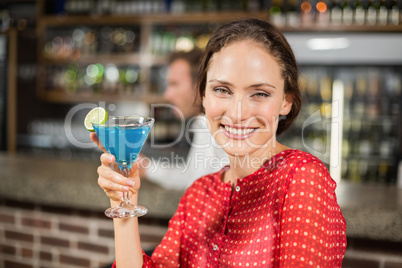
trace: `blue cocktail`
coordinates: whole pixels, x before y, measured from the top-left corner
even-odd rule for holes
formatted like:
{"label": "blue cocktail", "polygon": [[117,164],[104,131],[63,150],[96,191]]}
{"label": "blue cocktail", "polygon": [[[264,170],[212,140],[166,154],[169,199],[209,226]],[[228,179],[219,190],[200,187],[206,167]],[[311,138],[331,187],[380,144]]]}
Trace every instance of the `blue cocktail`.
{"label": "blue cocktail", "polygon": [[[136,159],[147,137],[154,122],[154,119],[149,117],[133,116],[129,116],[125,117],[112,117],[104,124],[93,124],[93,127],[107,152],[115,156],[117,165],[118,165],[124,176],[128,177],[132,165]],[[110,208],[105,211],[106,216],[113,218],[136,217],[144,215],[148,212],[145,207],[131,204],[129,197],[129,192],[126,192],[120,205],[114,208]]]}

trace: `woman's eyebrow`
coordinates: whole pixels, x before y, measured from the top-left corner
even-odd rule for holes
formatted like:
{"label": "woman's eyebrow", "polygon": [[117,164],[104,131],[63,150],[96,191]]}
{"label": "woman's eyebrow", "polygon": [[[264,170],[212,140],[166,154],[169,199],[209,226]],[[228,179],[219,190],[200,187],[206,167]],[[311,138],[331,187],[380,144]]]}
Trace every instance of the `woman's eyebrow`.
{"label": "woman's eyebrow", "polygon": [[234,85],[229,82],[221,80],[216,79],[212,79],[207,82],[216,82],[226,85],[232,86]]}
{"label": "woman's eyebrow", "polygon": [[277,88],[273,85],[269,83],[256,83],[258,84],[254,84],[250,86],[249,87],[249,88],[258,87],[265,86],[270,87],[274,89],[275,89]]}
{"label": "woman's eyebrow", "polygon": [[[268,83],[264,83],[264,82],[262,83],[258,83],[250,85],[248,88],[252,88],[264,86],[270,87],[274,89],[276,89],[276,87],[272,84]],[[229,82],[225,81],[216,79],[212,79],[207,82],[217,82],[224,85],[232,86],[234,85]]]}

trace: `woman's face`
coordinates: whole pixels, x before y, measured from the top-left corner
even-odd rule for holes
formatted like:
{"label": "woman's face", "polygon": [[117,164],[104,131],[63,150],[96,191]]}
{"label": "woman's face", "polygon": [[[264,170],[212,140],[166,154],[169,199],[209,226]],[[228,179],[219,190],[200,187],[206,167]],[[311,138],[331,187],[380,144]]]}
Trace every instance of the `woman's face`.
{"label": "woman's face", "polygon": [[244,156],[254,154],[263,155],[267,150],[271,152],[276,143],[276,133],[279,115],[285,115],[290,112],[292,104],[290,98],[286,98],[284,92],[284,83],[279,65],[271,56],[266,49],[260,45],[250,41],[239,41],[225,47],[211,58],[207,73],[205,95],[203,99],[203,104],[211,133],[217,141],[230,156]]}

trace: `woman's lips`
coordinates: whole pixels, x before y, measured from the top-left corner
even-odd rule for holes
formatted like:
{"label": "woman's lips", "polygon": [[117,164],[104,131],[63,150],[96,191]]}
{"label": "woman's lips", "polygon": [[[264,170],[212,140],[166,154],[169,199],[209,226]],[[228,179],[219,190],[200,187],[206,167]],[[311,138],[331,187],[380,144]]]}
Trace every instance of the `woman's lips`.
{"label": "woman's lips", "polygon": [[232,139],[244,139],[248,138],[253,135],[257,128],[248,127],[240,126],[230,126],[221,124],[221,128],[222,128],[225,135]]}

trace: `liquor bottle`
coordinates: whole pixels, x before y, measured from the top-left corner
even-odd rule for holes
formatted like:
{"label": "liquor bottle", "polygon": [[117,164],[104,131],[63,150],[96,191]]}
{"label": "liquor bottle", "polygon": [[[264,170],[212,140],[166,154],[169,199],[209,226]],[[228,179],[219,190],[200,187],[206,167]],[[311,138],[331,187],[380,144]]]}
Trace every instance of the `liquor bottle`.
{"label": "liquor bottle", "polygon": [[368,181],[368,165],[368,160],[366,159],[361,159],[358,164],[358,168],[359,176],[362,181]]}
{"label": "liquor bottle", "polygon": [[222,11],[223,7],[223,0],[216,0],[215,3],[215,7],[218,12]]}
{"label": "liquor bottle", "polygon": [[400,21],[400,15],[401,17],[400,8],[398,5],[398,0],[392,0],[390,7],[390,9],[388,13],[389,19],[389,24],[394,25],[399,25]]}
{"label": "liquor bottle", "polygon": [[343,0],[342,4],[342,23],[346,25],[351,25],[353,22],[353,11],[350,4],[349,0]]}
{"label": "liquor bottle", "polygon": [[344,116],[346,120],[350,120],[350,119],[352,112],[352,106],[353,90],[353,82],[351,81],[345,81],[344,96]]}
{"label": "liquor bottle", "polygon": [[310,0],[303,0],[300,6],[301,12],[301,21],[303,25],[307,25],[308,26],[313,24],[314,22],[315,15],[313,7]]}
{"label": "liquor bottle", "polygon": [[100,15],[103,14],[109,14],[111,9],[111,0],[98,0],[96,5],[95,12]]}
{"label": "liquor bottle", "polygon": [[185,5],[184,0],[175,0],[171,5],[171,12],[175,14],[182,14],[185,10]]}
{"label": "liquor bottle", "polygon": [[344,159],[349,157],[350,153],[350,144],[348,140],[346,139],[345,138],[342,142],[342,158]]}
{"label": "liquor bottle", "polygon": [[260,10],[264,10],[266,9],[262,9],[261,6],[260,0],[249,0],[248,3],[248,10],[251,12],[255,12]]}
{"label": "liquor bottle", "polygon": [[272,23],[279,27],[283,27],[285,25],[286,21],[285,16],[283,12],[283,1],[281,0],[273,0],[272,3],[271,8],[270,6],[269,11],[270,19]]}
{"label": "liquor bottle", "polygon": [[354,100],[354,114],[361,117],[365,115],[366,111],[366,98],[365,100],[367,88],[367,82],[366,77],[363,73],[362,75],[358,76],[356,80],[356,92]]}
{"label": "liquor bottle", "polygon": [[316,7],[317,12],[316,16],[316,23],[318,23],[320,25],[325,25],[329,24],[330,20],[330,12],[327,4],[326,1],[321,0],[317,2]]}
{"label": "liquor bottle", "polygon": [[177,38],[175,34],[171,32],[165,32],[163,36],[162,37],[162,44],[161,51],[160,51],[162,55],[166,55],[174,51],[175,50]]}
{"label": "liquor bottle", "polygon": [[201,9],[200,1],[192,0],[184,0],[185,2],[185,12],[199,12]]}
{"label": "liquor bottle", "polygon": [[322,100],[322,102],[327,103],[331,102],[332,97],[331,82],[331,78],[328,76],[322,76],[320,80],[320,93]]}
{"label": "liquor bottle", "polygon": [[212,10],[213,8],[212,2],[209,0],[201,0],[201,8],[203,12],[208,12]]}
{"label": "liquor bottle", "polygon": [[366,23],[369,25],[375,25],[377,22],[378,12],[380,4],[379,4],[378,0],[369,0],[368,5],[367,12]]}
{"label": "liquor bottle", "polygon": [[374,182],[378,181],[378,165],[374,162],[370,162],[368,165],[367,177],[366,180],[369,181]]}
{"label": "liquor bottle", "polygon": [[233,10],[234,3],[232,2],[234,1],[226,0],[222,0],[222,4],[221,4],[223,12],[224,11],[228,11]]}
{"label": "liquor bottle", "polygon": [[336,25],[340,25],[342,22],[342,6],[341,8],[340,0],[335,0],[332,2],[330,14],[330,18],[331,24]]}
{"label": "liquor bottle", "polygon": [[394,71],[394,73],[390,75],[391,74],[387,74],[386,79],[387,83],[386,87],[388,92],[389,98],[388,100],[389,110],[388,114],[393,117],[398,118],[400,118],[400,114],[402,113],[401,101],[402,93],[402,79],[400,75],[401,74],[396,71]]}
{"label": "liquor bottle", "polygon": [[359,154],[360,147],[359,144],[361,133],[361,124],[362,126],[361,119],[359,118],[353,118],[350,123],[349,142],[349,150],[350,154],[354,157],[358,156]]}
{"label": "liquor bottle", "polygon": [[362,3],[361,0],[356,0],[354,3],[354,23],[358,25],[364,25],[366,18],[366,12]]}
{"label": "liquor bottle", "polygon": [[371,118],[377,118],[380,114],[381,109],[380,104],[381,104],[380,85],[380,79],[379,75],[380,76],[378,72],[373,70],[369,72],[369,79],[367,96],[366,109],[366,114]]}
{"label": "liquor bottle", "polygon": [[386,160],[381,160],[378,166],[378,181],[382,183],[384,183],[388,181],[389,179],[387,175],[388,175],[389,165]]}
{"label": "liquor bottle", "polygon": [[300,20],[300,12],[298,2],[300,1],[296,0],[290,0],[287,2],[286,15],[286,19],[287,25],[291,26],[292,27],[296,27],[300,26],[301,21]]}
{"label": "liquor bottle", "polygon": [[368,157],[372,152],[372,145],[370,141],[371,133],[371,129],[368,123],[366,122],[365,121],[362,125],[360,138],[359,139],[359,153],[360,157]]}
{"label": "liquor bottle", "polygon": [[240,0],[240,8],[241,10],[246,12],[249,11],[249,1],[247,0]]}
{"label": "liquor bottle", "polygon": [[386,4],[386,0],[380,0],[380,3],[378,11],[378,24],[383,25],[387,25],[388,23],[388,8]]}
{"label": "liquor bottle", "polygon": [[361,182],[361,179],[359,171],[359,162],[355,159],[351,159],[349,162],[349,168],[348,166],[349,172],[349,180],[353,182]]}
{"label": "liquor bottle", "polygon": [[349,175],[348,163],[347,162],[344,158],[342,161],[341,168],[341,179],[347,179]]}

